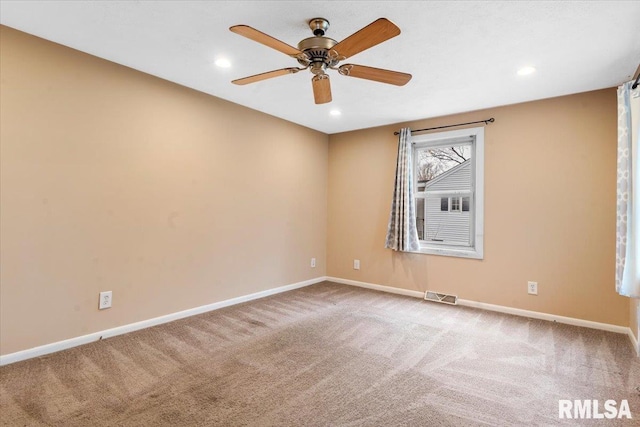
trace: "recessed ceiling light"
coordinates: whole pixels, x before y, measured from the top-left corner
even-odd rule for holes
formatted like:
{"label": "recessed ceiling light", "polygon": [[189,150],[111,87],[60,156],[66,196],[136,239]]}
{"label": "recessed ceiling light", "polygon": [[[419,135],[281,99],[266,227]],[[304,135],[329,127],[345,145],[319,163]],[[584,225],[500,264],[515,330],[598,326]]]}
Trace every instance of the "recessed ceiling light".
{"label": "recessed ceiling light", "polygon": [[332,116],[339,116],[341,115],[341,111],[336,109],[332,110],[330,112],[331,117]]}
{"label": "recessed ceiling light", "polygon": [[215,65],[221,68],[229,68],[231,67],[231,63],[228,59],[224,58],[220,58],[215,61]]}
{"label": "recessed ceiling light", "polygon": [[532,66],[527,66],[520,68],[517,72],[517,74],[523,76],[532,74],[536,72],[536,68]]}

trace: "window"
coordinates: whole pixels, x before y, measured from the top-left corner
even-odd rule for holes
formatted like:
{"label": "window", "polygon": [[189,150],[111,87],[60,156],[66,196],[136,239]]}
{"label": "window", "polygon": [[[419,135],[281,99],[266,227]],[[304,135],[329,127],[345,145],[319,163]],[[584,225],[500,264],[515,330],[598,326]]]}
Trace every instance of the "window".
{"label": "window", "polygon": [[455,131],[415,136],[413,142],[414,177],[416,192],[416,223],[422,253],[483,259],[483,195],[484,129],[480,127]]}
{"label": "window", "polygon": [[451,198],[451,210],[452,212],[456,211],[460,211],[460,198],[458,197],[455,197]]}
{"label": "window", "polygon": [[[470,197],[444,197],[440,199],[440,211],[460,211],[460,204],[461,204],[463,212],[469,212]],[[418,192],[423,192],[427,187],[423,185],[422,187],[418,189]],[[451,204],[451,209],[448,208]],[[422,198],[417,200],[423,200]],[[421,212],[420,210],[417,211]]]}

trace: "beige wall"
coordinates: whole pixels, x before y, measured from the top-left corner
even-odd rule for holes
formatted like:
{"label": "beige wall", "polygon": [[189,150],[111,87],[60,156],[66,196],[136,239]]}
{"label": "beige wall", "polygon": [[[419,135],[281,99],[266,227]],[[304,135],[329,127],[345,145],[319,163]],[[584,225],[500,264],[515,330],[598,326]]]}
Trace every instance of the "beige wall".
{"label": "beige wall", "polygon": [[[413,129],[493,117],[497,119],[485,132],[485,257],[482,261],[392,252],[383,248],[395,166],[397,125],[328,136],[0,26],[1,79],[0,116],[0,355],[325,275],[422,291],[427,289],[458,294],[465,299],[632,327],[637,334],[636,304],[616,295],[613,288],[615,231],[616,98],[613,89],[410,123]],[[114,291],[114,308],[98,312],[97,299],[100,290]],[[526,281],[539,281],[539,296],[526,295]],[[361,271],[352,270],[353,258],[361,259]],[[319,260],[316,269],[308,267],[311,256]]]}
{"label": "beige wall", "polygon": [[[328,136],[4,27],[1,31],[1,165],[1,210],[0,353],[5,354],[325,275]],[[98,292],[113,290],[113,309],[98,311]],[[317,268],[309,268],[310,257],[318,258]]]}
{"label": "beige wall", "polygon": [[[615,242],[616,133],[616,90],[608,89],[599,91],[409,123],[415,129],[496,117],[496,122],[485,128],[485,257],[483,261],[439,256],[395,253],[383,248],[393,185],[397,140],[393,133],[399,125],[331,135],[329,145],[328,276],[421,291],[431,290],[455,294],[464,299],[624,326],[629,326],[629,300],[617,295],[614,288]],[[539,296],[527,296],[526,281],[538,281]],[[361,271],[352,270],[353,259],[361,259]]]}

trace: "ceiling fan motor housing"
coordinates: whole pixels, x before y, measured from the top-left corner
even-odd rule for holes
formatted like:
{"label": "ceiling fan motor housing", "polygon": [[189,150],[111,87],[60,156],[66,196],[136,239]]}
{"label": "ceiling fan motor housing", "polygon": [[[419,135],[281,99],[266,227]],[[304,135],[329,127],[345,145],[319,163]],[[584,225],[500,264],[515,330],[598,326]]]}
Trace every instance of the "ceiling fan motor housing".
{"label": "ceiling fan motor housing", "polygon": [[335,58],[329,53],[333,47],[338,43],[334,40],[323,35],[329,27],[329,21],[323,18],[314,18],[308,22],[310,29],[314,32],[314,37],[306,38],[298,43],[298,49],[303,52],[303,56],[298,58],[298,62],[305,67],[310,66],[312,74],[321,74],[328,67],[334,66],[337,62]]}
{"label": "ceiling fan motor housing", "polygon": [[298,59],[299,63],[304,66],[315,63],[322,63],[328,66],[331,61],[329,56],[329,52],[337,43],[336,41],[327,37],[312,37],[302,40],[298,45],[298,49],[304,53],[305,58]]}

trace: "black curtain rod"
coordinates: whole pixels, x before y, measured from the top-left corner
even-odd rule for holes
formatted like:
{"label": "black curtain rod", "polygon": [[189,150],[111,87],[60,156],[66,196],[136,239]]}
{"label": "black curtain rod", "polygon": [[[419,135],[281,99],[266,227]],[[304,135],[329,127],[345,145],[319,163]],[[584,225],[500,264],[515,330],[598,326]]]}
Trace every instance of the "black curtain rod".
{"label": "black curtain rod", "polygon": [[633,85],[632,84],[632,89],[636,89],[638,86],[640,78],[640,65],[639,65],[635,73],[635,81]]}
{"label": "black curtain rod", "polygon": [[[411,133],[418,132],[433,130],[446,128],[453,127],[468,125],[472,124],[483,123],[486,125],[490,123],[492,123],[496,120],[494,118],[490,118],[490,119],[483,120],[465,123],[456,124],[436,127],[421,129],[416,130],[412,130]],[[399,135],[399,132],[394,132],[394,135]]]}

